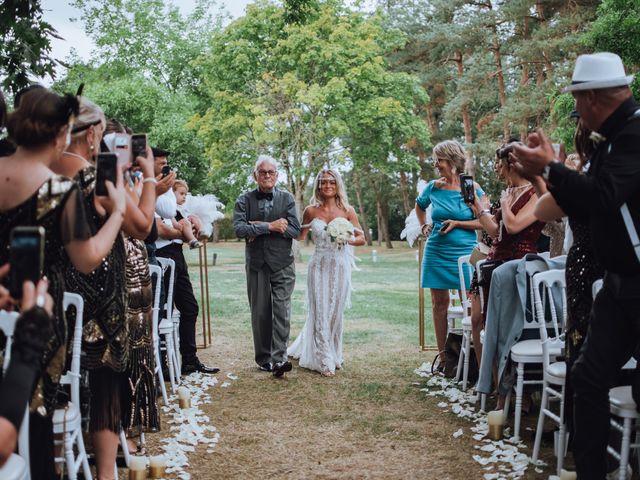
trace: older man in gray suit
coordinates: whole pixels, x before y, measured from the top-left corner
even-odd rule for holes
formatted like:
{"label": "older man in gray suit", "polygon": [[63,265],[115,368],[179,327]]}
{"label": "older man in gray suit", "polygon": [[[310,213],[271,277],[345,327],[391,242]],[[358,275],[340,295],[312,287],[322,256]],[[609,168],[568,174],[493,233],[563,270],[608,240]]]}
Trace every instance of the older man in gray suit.
{"label": "older man in gray suit", "polygon": [[287,345],[290,327],[291,296],[295,283],[295,267],[291,241],[298,236],[301,229],[293,196],[288,192],[275,187],[278,177],[277,164],[271,156],[261,155],[256,162],[253,175],[258,185],[257,189],[243,194],[237,199],[234,210],[233,223],[236,235],[246,241],[246,264],[247,286],[251,315],[255,354],[255,360],[260,370],[273,372],[274,377],[279,377],[292,369],[291,363],[287,361]]}

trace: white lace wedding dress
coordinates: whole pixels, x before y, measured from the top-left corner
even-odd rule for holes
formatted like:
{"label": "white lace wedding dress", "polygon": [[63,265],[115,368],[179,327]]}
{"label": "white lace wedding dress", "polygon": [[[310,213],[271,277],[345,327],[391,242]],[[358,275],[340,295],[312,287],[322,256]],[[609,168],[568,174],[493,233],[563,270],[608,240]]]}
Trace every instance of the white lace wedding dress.
{"label": "white lace wedding dress", "polygon": [[315,251],[308,264],[307,290],[307,319],[300,334],[288,350],[288,355],[298,359],[301,367],[325,373],[335,373],[335,368],[341,368],[343,362],[342,347],[343,325],[343,313],[350,300],[351,284],[351,274],[353,263],[353,247],[349,245],[339,248],[333,243],[325,230],[326,222],[316,218],[311,222],[310,227],[315,246]]}

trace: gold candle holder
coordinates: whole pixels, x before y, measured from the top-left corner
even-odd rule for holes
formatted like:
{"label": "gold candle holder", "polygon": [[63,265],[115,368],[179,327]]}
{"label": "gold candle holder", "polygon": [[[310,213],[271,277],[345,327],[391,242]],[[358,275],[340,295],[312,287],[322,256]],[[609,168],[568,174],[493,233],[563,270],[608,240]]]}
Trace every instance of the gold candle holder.
{"label": "gold candle holder", "polygon": [[191,408],[191,403],[190,398],[180,398],[179,401],[179,407],[182,409],[186,409]]}
{"label": "gold candle holder", "polygon": [[503,425],[501,424],[489,424],[488,437],[492,440],[496,440],[494,441],[501,440],[503,437]]}
{"label": "gold candle holder", "polygon": [[144,470],[129,470],[129,480],[146,480],[147,478],[147,473],[146,469]]}
{"label": "gold candle holder", "polygon": [[503,415],[503,410],[498,410],[496,411],[492,411],[487,414],[488,432],[488,437],[492,440],[501,440],[503,437],[504,420]]}
{"label": "gold candle holder", "polygon": [[160,479],[164,478],[166,470],[166,466],[150,466],[149,469],[150,477],[153,479]]}

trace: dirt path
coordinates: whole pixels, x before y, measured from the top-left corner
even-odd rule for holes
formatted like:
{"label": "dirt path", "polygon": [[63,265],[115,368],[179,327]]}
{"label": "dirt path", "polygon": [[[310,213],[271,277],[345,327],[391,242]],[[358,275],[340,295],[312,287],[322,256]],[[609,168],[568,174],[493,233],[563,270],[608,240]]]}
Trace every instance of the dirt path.
{"label": "dirt path", "polygon": [[[474,442],[469,434],[454,439],[453,432],[469,424],[436,406],[440,401],[421,392],[422,381],[413,371],[431,356],[420,352],[407,338],[416,327],[412,320],[400,326],[390,314],[369,308],[379,295],[371,292],[376,280],[366,264],[353,276],[356,289],[353,309],[348,312],[344,346],[345,368],[330,379],[300,368],[294,362],[294,370],[281,381],[257,369],[254,365],[249,317],[243,283],[244,273],[237,256],[218,268],[213,280],[222,318],[215,319],[213,347],[200,351],[200,358],[207,363],[221,367],[220,381],[229,372],[239,376],[229,388],[214,387],[211,391],[212,403],[202,408],[220,432],[220,441],[211,454],[202,446],[189,456],[189,471],[194,479],[303,478],[334,479],[373,478],[404,479],[482,479],[484,471],[473,459]],[[304,265],[300,265],[291,336],[299,333],[303,320],[301,306],[304,289]],[[148,436],[151,447],[169,433],[167,428],[161,433]],[[414,252],[408,251],[409,262]],[[524,478],[537,478],[529,474]]]}

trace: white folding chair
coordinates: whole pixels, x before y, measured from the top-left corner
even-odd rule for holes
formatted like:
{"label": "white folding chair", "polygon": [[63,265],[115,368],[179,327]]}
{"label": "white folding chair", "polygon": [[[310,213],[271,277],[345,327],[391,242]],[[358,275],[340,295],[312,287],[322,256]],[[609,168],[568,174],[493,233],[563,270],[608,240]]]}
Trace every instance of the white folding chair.
{"label": "white folding chair", "polygon": [[461,304],[457,304],[459,292],[455,290],[449,290],[449,305],[447,311],[447,325],[448,327],[447,332],[453,332],[460,333],[460,327],[456,327],[456,321],[464,319],[464,309]]}
{"label": "white folding chair", "polygon": [[0,479],[7,480],[30,480],[29,470],[25,461],[22,457],[16,454],[12,454],[2,467],[0,467]]}
{"label": "white folding chair", "polygon": [[[607,450],[613,457],[619,461],[618,480],[626,480],[628,471],[629,459],[631,449],[640,449],[640,444],[637,432],[636,437],[636,442],[632,444],[631,439],[635,423],[640,419],[640,415],[637,410],[635,401],[632,396],[632,386],[621,386],[613,388],[609,392],[610,412],[612,416],[610,420],[611,427],[622,434],[622,440],[619,452],[611,445],[607,445]],[[618,417],[623,421],[620,424],[613,416]]]}
{"label": "white folding chair", "polygon": [[182,358],[180,352],[180,336],[179,332],[180,320],[180,313],[177,309],[173,308],[172,313],[173,331],[174,343],[176,354],[175,358],[177,362],[177,376],[179,380],[181,375],[182,362]]}
{"label": "white folding chair", "polygon": [[[566,363],[562,361],[554,361],[551,352],[561,350],[564,346],[564,335],[563,330],[566,324],[566,283],[564,270],[550,270],[545,272],[541,272],[533,276],[533,287],[535,302],[535,312],[537,317],[543,354],[543,378],[542,397],[532,457],[534,464],[538,461],[545,415],[550,418],[559,426],[557,449],[557,474],[560,475],[563,464],[566,442],[566,428],[564,418],[565,383],[566,375]],[[549,336],[547,331],[548,323],[545,317],[545,308],[542,301],[541,288],[545,290],[551,316],[551,326],[553,330],[553,336]],[[553,289],[556,285],[560,288],[562,310],[558,316],[555,306]],[[550,400],[559,400],[559,414],[554,413],[550,407]]]}
{"label": "white folding chair", "polygon": [[467,297],[466,284],[466,278],[471,279],[473,274],[473,267],[470,261],[470,255],[458,257],[458,267],[460,287],[461,306],[463,311],[463,315],[460,323],[461,327],[462,339],[461,349],[456,373],[455,382],[459,381],[462,371],[462,389],[466,391],[468,379],[469,363],[469,358],[472,340],[471,305]]}
{"label": "white folding chair", "polygon": [[180,372],[181,366],[178,357],[179,345],[175,343],[175,329],[173,315],[173,302],[175,271],[175,262],[171,259],[158,257],[158,260],[162,266],[163,270],[163,277],[169,279],[165,307],[165,315],[159,321],[158,331],[163,341],[169,370],[171,388],[174,394],[180,381]]}
{"label": "white folding chair", "polygon": [[[484,298],[483,287],[480,285],[482,277],[481,276],[481,266],[487,259],[482,259],[476,262],[475,268],[478,284],[479,296],[481,308],[481,313],[484,313]],[[481,408],[482,411],[486,411],[486,400],[487,396],[484,392],[480,394]],[[480,333],[480,342],[484,345],[484,338],[485,332],[483,328]],[[482,369],[482,365],[479,365],[479,369]]]}
{"label": "white folding chair", "polygon": [[[18,438],[18,445],[19,455],[13,454],[10,458],[0,470],[0,478],[10,480],[26,480],[30,479],[29,448],[29,409],[27,404],[25,408],[25,416],[22,422]],[[6,336],[6,340],[2,370],[4,373],[9,365],[15,328],[19,315],[17,312],[8,312],[0,309],[0,330]]]}
{"label": "white folding chair", "polygon": [[[154,372],[157,376],[163,399],[164,405],[169,405],[164,376],[163,373],[160,352],[160,338],[159,327],[161,282],[163,281],[162,268],[154,265],[149,265],[151,280],[156,276],[155,287],[153,294],[152,321],[152,337],[155,362],[155,368]],[[125,452],[125,457],[128,466],[128,451],[123,444],[123,449]]]}
{"label": "white folding chair", "polygon": [[[513,345],[510,352],[510,358],[517,366],[516,370],[517,374],[516,381],[516,396],[514,416],[514,426],[513,441],[519,441],[519,437],[522,409],[522,402],[524,385],[542,385],[542,379],[535,378],[524,380],[524,369],[526,364],[543,364],[543,354],[541,340],[537,338],[533,339],[520,341]],[[530,303],[533,313],[533,307],[535,303],[534,293],[532,285],[532,277],[537,273],[548,270],[547,264],[543,261],[538,259],[534,259],[526,262],[527,285],[529,293]],[[539,330],[539,325],[535,314],[533,314],[531,322],[524,321],[524,329],[532,329]],[[505,420],[508,414],[512,394],[511,390],[507,396],[505,403],[504,412]],[[550,348],[550,355],[560,355],[560,349]]]}
{"label": "white folding chair", "polygon": [[603,283],[603,279],[598,279],[593,282],[592,287],[592,297],[595,301],[595,297],[596,297],[598,292],[602,289]]}
{"label": "white folding chair", "polygon": [[[76,319],[72,342],[72,353],[71,368],[60,378],[60,385],[70,385],[71,399],[64,408],[55,409],[53,416],[53,431],[55,436],[62,436],[62,440],[55,440],[54,445],[64,445],[64,457],[55,457],[55,463],[66,463],[67,475],[70,480],[75,480],[81,467],[85,479],[91,479],[91,473],[85,448],[82,432],[80,404],[80,361],[82,344],[83,310],[84,302],[80,295],[73,293],[65,292],[63,298],[63,308],[66,313],[71,305],[76,309]],[[78,453],[76,458],[73,446],[77,447]]]}

